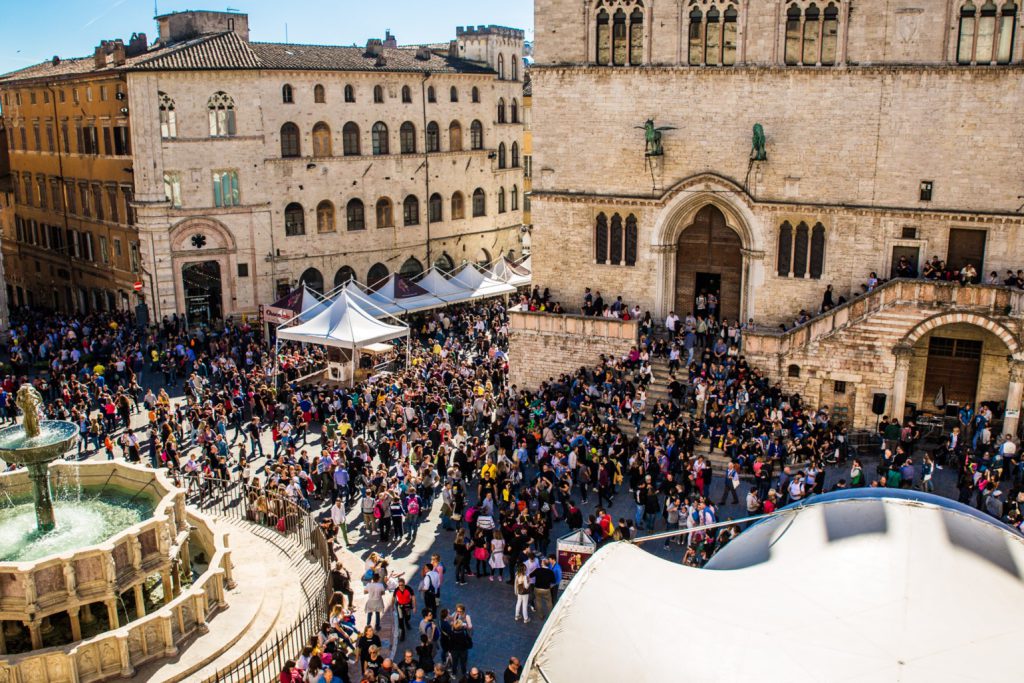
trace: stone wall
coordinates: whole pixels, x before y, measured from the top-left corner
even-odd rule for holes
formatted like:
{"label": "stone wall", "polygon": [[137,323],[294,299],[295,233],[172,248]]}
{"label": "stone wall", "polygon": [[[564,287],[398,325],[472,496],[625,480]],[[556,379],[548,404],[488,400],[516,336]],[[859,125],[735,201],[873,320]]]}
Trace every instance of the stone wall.
{"label": "stone wall", "polygon": [[509,316],[509,352],[510,382],[520,388],[535,389],[543,382],[574,371],[583,366],[595,366],[601,355],[623,356],[637,343],[637,321],[623,321],[616,319],[540,313],[511,310]]}

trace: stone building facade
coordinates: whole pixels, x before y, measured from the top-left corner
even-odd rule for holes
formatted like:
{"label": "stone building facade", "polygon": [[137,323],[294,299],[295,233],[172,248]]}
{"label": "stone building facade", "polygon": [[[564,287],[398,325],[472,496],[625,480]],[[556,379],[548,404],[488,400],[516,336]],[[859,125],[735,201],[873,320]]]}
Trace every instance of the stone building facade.
{"label": "stone building facade", "polygon": [[369,284],[395,271],[413,275],[435,263],[448,270],[464,262],[486,262],[509,252],[519,253],[523,195],[522,110],[522,31],[494,26],[459,28],[455,40],[440,46],[399,47],[393,37],[368,41],[366,48],[250,43],[244,14],[202,13],[203,22],[183,22],[180,15],[159,18],[163,55],[132,67],[126,76],[134,123],[135,181],[143,259],[152,274],[151,295],[157,317],[176,312],[200,320],[255,312],[302,281],[323,292],[350,278]]}
{"label": "stone building facade", "polygon": [[[1012,134],[996,135],[993,122],[1011,120],[1024,98],[1019,5],[1009,2],[882,0],[848,1],[642,0],[537,0],[533,68],[534,174],[532,200],[534,281],[573,308],[587,285],[601,290],[606,300],[620,294],[658,316],[691,311],[699,291],[718,292],[722,316],[771,327],[792,323],[799,310],[818,311],[827,284],[846,297],[857,294],[872,272],[887,278],[902,257],[920,265],[935,255],[957,269],[971,263],[981,274],[1018,268],[1024,261],[1019,173],[1022,146]],[[1006,370],[985,366],[977,384]],[[871,386],[890,396],[894,393],[891,379]],[[764,149],[755,146],[755,123],[764,131]],[[887,348],[886,369],[895,370],[895,355]],[[858,420],[866,422],[871,410],[860,403]],[[652,122],[652,139],[645,140],[646,121]]]}

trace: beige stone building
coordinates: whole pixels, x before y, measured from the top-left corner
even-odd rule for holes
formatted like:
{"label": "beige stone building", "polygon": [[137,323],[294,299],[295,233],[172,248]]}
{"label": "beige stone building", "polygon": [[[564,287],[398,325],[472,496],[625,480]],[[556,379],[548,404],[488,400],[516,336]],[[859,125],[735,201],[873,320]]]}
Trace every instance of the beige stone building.
{"label": "beige stone building", "polygon": [[414,275],[435,262],[448,269],[466,261],[483,262],[521,249],[523,186],[522,119],[522,31],[494,26],[459,28],[453,41],[439,45],[400,47],[391,35],[358,48],[250,42],[247,15],[234,13],[188,12],[159,17],[158,56],[134,65],[127,71],[140,240],[148,294],[157,318],[178,311],[196,320],[254,313],[302,280],[323,292],[351,277],[370,283],[397,271]]}
{"label": "beige stone building", "polygon": [[[902,256],[917,265],[936,255],[954,269],[970,263],[983,275],[1023,266],[1021,145],[999,122],[1012,121],[1024,100],[1020,6],[1010,1],[811,0],[752,2],[745,0],[537,0],[533,69],[533,280],[574,307],[588,285],[662,315],[689,312],[699,291],[719,292],[722,316],[772,327],[791,323],[800,309],[818,311],[827,284],[846,297],[858,292],[872,271],[888,278]],[[899,293],[901,313],[867,302],[864,314],[829,322],[828,346],[791,332],[758,346],[758,360],[815,404],[840,405],[857,424],[873,424],[872,396],[886,394],[886,412],[903,415],[905,402],[927,409],[941,387],[948,401],[1009,403],[1008,427],[1015,427],[1021,387],[1015,382],[1020,324],[1016,303],[968,305],[943,289]],[[764,131],[764,157],[754,147],[754,124]],[[935,318],[969,312],[974,318]],[[642,126],[653,123],[649,142]]]}

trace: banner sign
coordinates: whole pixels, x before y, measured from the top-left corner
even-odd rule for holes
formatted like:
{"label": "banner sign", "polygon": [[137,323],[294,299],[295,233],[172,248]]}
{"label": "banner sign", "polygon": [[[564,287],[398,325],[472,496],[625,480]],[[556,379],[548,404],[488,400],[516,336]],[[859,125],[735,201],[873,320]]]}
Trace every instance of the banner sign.
{"label": "banner sign", "polygon": [[582,567],[586,561],[596,550],[597,544],[585,531],[580,530],[558,539],[557,544],[557,561],[562,570],[562,579],[559,588],[564,589],[572,578]]}

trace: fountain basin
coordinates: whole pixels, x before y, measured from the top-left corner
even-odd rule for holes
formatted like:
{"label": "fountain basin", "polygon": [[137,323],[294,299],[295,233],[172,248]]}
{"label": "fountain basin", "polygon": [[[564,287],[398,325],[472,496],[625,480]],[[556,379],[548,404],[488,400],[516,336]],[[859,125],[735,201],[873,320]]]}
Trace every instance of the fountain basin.
{"label": "fountain basin", "polygon": [[32,437],[27,436],[22,425],[13,425],[0,429],[0,458],[9,464],[28,465],[39,463],[48,463],[63,455],[78,437],[78,427],[73,422],[50,420],[40,421],[40,434]]}

